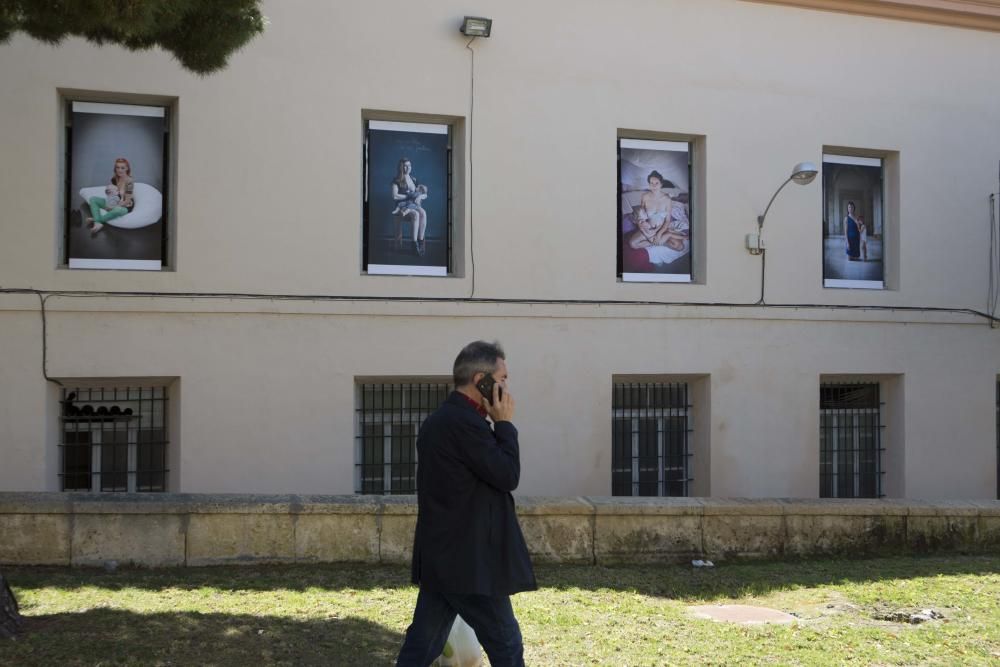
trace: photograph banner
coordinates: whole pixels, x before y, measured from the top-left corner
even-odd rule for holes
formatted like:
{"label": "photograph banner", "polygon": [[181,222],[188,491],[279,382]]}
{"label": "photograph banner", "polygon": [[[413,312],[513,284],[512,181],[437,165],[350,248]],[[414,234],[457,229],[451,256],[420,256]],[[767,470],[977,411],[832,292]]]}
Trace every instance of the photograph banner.
{"label": "photograph banner", "polygon": [[823,275],[825,287],[884,289],[884,270],[885,226],[883,202],[883,164],[881,158],[825,154],[823,160]]}
{"label": "photograph banner", "polygon": [[686,142],[619,139],[619,237],[622,280],[634,282],[692,282],[691,246],[690,144]]}
{"label": "photograph banner", "polygon": [[449,270],[450,237],[449,220],[450,192],[449,165],[449,126],[441,124],[375,121],[369,121],[365,151],[364,234],[366,248],[364,269],[370,274],[446,276]]}
{"label": "photograph banner", "polygon": [[166,211],[165,202],[167,111],[165,107],[81,102],[72,102],[70,106],[66,210],[66,255],[69,268],[159,270],[163,268]]}

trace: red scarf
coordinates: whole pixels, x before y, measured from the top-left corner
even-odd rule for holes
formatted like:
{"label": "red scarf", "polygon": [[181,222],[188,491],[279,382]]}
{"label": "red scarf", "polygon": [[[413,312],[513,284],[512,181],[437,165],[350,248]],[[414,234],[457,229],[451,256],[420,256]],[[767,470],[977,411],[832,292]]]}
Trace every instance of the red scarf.
{"label": "red scarf", "polygon": [[474,407],[478,414],[485,419],[488,415],[486,410],[481,403],[482,402],[477,402],[462,392],[458,392],[470,405]]}

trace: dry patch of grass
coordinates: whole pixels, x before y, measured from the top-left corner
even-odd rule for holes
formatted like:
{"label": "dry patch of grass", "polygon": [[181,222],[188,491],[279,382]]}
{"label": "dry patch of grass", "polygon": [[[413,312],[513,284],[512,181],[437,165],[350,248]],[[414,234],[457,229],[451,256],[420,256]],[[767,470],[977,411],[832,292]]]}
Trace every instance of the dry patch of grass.
{"label": "dry patch of grass", "polygon": [[[708,570],[672,565],[615,567],[539,566],[540,591],[515,596],[514,602],[525,638],[528,665],[826,665],[833,664],[920,665],[1000,665],[1000,556],[956,556],[952,557],[721,564]],[[0,665],[366,665],[391,665],[411,613],[417,591],[408,584],[408,568],[358,565],[319,565],[311,566],[255,566],[154,570],[126,569],[110,574],[97,570],[57,568],[5,568],[28,620],[27,632],[17,640],[0,644]],[[739,626],[692,618],[686,611],[691,604],[758,604],[794,614],[802,620],[789,626]],[[897,613],[933,608],[946,618],[916,625],[892,620]]]}

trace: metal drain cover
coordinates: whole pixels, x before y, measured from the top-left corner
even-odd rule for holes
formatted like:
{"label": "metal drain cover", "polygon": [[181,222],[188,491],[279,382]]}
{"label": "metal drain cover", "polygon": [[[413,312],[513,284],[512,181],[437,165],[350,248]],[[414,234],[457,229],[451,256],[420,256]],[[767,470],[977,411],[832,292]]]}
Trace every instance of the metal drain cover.
{"label": "metal drain cover", "polygon": [[689,612],[696,617],[720,621],[744,624],[785,624],[797,621],[796,617],[781,611],[764,607],[733,604],[735,605],[706,605],[689,607]]}

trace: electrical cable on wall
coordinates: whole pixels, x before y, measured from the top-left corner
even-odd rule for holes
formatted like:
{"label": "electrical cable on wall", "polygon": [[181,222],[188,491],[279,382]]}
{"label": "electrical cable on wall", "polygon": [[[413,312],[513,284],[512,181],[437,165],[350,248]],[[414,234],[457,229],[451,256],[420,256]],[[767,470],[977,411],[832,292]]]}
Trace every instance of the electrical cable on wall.
{"label": "electrical cable on wall", "polygon": [[473,37],[466,43],[466,48],[470,53],[470,106],[468,127],[469,159],[469,186],[467,190],[469,199],[469,216],[470,258],[471,288],[469,298],[475,297],[475,251],[473,225],[474,208],[473,203],[473,126],[475,91],[475,70],[474,61],[475,51],[470,47],[477,37]]}
{"label": "electrical cable on wall", "polygon": [[634,306],[759,308],[849,310],[964,314],[986,319],[991,328],[995,328],[1000,322],[994,314],[969,308],[838,304],[778,304],[715,302],[678,302],[656,301],[536,299],[512,298],[461,298],[417,296],[409,297],[346,295],[309,295],[242,293],[126,292],[102,291],[48,291],[29,288],[0,288],[0,294],[35,294],[39,297],[42,320],[42,369],[44,380],[63,386],[59,381],[49,376],[47,372],[47,312],[45,306],[47,300],[52,297],[75,298],[140,298],[236,300],[322,302],[399,302],[422,303],[459,303],[537,305]]}
{"label": "electrical cable on wall", "polygon": [[155,298],[180,299],[237,300],[320,302],[455,303],[525,305],[637,306],[674,307],[705,307],[840,310],[940,313],[962,314],[1000,323],[1000,319],[980,310],[964,307],[914,306],[798,303],[775,304],[771,303],[668,301],[648,300],[568,299],[474,297],[384,296],[356,295],[292,294],[237,293],[192,292],[64,290],[41,290],[30,288],[0,288],[0,294],[34,294],[49,297],[78,298]]}
{"label": "electrical cable on wall", "polygon": [[42,366],[43,376],[46,381],[53,383],[61,387],[65,386],[58,380],[50,377],[47,372],[47,320],[45,307],[46,301],[51,295],[45,295],[41,292],[36,292],[39,298],[40,306],[40,310],[42,321]]}
{"label": "electrical cable on wall", "polygon": [[989,283],[986,309],[991,318],[990,324],[991,328],[997,326],[996,314],[1000,297],[1000,231],[997,226],[998,222],[997,208],[1000,197],[1000,163],[998,163],[998,191],[989,195],[990,214],[989,274]]}
{"label": "electrical cable on wall", "polygon": [[755,305],[767,305],[765,302],[765,277],[766,255],[766,249],[761,249],[760,256],[761,254],[761,290],[759,299]]}
{"label": "electrical cable on wall", "polygon": [[998,253],[998,235],[996,227],[997,223],[996,209],[997,201],[997,194],[991,194],[989,198],[990,208],[990,233],[989,256],[989,282],[987,302],[987,311],[991,316],[995,316],[998,300],[998,271],[1000,271],[1000,253]]}

